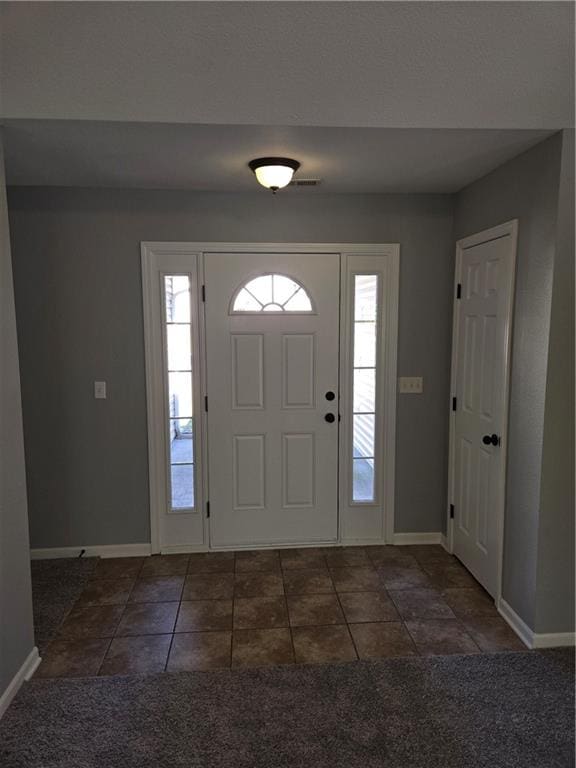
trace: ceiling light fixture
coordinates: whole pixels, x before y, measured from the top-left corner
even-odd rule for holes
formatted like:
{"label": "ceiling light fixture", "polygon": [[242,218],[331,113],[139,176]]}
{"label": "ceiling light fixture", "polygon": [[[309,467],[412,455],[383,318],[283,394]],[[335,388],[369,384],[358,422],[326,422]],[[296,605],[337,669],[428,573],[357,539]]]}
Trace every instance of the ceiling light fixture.
{"label": "ceiling light fixture", "polygon": [[300,167],[300,163],[293,159],[277,157],[266,157],[257,159],[250,161],[249,166],[255,174],[258,181],[262,186],[272,190],[273,193],[289,184],[295,171]]}

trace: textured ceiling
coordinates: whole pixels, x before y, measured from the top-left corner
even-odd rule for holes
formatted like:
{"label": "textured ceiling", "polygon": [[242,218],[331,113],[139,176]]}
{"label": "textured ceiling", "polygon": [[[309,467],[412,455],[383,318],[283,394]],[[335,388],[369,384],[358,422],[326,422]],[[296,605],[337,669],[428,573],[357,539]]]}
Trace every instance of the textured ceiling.
{"label": "textured ceiling", "polygon": [[[257,156],[286,155],[302,162],[298,177],[321,177],[319,192],[454,192],[546,137],[549,133],[541,131],[320,128],[280,128],[249,126],[193,126],[160,124],[39,121],[9,121],[3,130],[8,184],[22,185],[97,186],[233,191],[252,191],[257,187],[253,175],[247,166],[249,160]],[[296,195],[316,190],[288,190]]]}
{"label": "textured ceiling", "polygon": [[573,117],[573,3],[567,2],[98,2],[4,2],[0,4],[2,87],[0,114],[5,117],[214,124],[438,128],[556,128],[569,125]]}

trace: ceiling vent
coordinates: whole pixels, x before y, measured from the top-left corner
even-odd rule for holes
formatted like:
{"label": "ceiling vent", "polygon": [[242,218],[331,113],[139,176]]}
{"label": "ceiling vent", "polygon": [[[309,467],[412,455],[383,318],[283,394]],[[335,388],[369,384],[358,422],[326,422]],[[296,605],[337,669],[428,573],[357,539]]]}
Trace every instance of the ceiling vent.
{"label": "ceiling vent", "polygon": [[289,186],[302,187],[314,187],[320,185],[321,181],[320,179],[307,179],[302,178],[298,179],[294,179],[290,181]]}

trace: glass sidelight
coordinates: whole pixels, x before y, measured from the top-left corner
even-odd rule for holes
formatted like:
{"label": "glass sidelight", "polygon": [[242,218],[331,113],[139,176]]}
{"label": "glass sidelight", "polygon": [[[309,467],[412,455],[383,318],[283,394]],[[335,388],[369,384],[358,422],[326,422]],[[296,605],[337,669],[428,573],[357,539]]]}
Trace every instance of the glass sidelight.
{"label": "glass sidelight", "polygon": [[168,477],[170,506],[173,511],[191,510],[195,507],[195,468],[192,352],[191,299],[190,278],[186,275],[164,275],[165,336],[167,387],[166,427],[168,432],[168,456],[169,470]]}
{"label": "glass sidelight", "polygon": [[353,316],[352,353],[353,365],[352,388],[352,502],[373,502],[375,498],[375,480],[376,390],[377,360],[379,275],[374,274],[355,274],[353,281]]}

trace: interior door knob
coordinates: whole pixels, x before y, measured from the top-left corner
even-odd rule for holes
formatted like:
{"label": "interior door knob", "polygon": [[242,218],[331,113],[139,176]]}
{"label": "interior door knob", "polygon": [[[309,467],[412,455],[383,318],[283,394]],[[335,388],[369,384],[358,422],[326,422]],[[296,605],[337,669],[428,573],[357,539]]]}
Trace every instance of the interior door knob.
{"label": "interior door knob", "polygon": [[331,401],[333,401],[335,398],[335,393],[332,391],[327,391],[325,395],[326,400]]}
{"label": "interior door knob", "polygon": [[332,413],[327,413],[324,418],[325,418],[325,421],[329,423],[333,423],[335,420],[335,415]]}
{"label": "interior door knob", "polygon": [[497,434],[494,434],[490,435],[484,435],[482,439],[482,441],[485,445],[489,445],[498,446],[500,443],[500,438]]}

